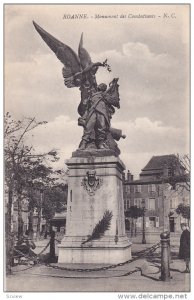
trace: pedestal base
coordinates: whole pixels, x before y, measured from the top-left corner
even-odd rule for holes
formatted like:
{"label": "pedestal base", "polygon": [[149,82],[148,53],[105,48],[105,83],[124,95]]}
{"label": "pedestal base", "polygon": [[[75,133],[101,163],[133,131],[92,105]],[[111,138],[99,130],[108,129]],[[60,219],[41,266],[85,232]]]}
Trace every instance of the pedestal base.
{"label": "pedestal base", "polygon": [[[73,157],[66,162],[69,169],[68,196],[66,230],[66,234],[59,246],[59,254],[58,263],[77,263],[114,264],[127,261],[131,258],[131,244],[128,239],[125,232],[123,193],[122,180],[122,175],[125,167],[120,159],[114,156],[91,156],[87,157]],[[103,216],[109,215],[107,219]]]}
{"label": "pedestal base", "polygon": [[126,247],[120,247],[116,248],[110,247],[90,247],[92,248],[69,247],[59,246],[59,256],[58,263],[78,263],[85,264],[83,263],[105,264],[115,264],[124,262],[130,259],[131,259],[131,244],[130,244]]}

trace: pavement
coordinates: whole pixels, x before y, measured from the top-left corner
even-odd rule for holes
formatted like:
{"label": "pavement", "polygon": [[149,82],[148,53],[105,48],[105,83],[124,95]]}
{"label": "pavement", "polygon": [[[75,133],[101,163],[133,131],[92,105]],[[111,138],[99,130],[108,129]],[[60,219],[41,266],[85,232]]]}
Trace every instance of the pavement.
{"label": "pavement", "polygon": [[[40,264],[33,266],[21,265],[12,267],[13,275],[8,275],[5,282],[5,290],[8,292],[32,292],[36,291],[37,292],[190,292],[190,274],[181,272],[185,269],[185,264],[183,260],[177,259],[178,249],[177,243],[171,243],[172,257],[170,267],[171,278],[169,282],[160,281],[161,268],[160,270],[160,248],[154,252],[152,256],[144,258],[140,258],[137,260],[122,266],[105,270],[88,272],[89,271],[70,271],[57,269]],[[81,264],[59,264],[51,264],[51,266],[58,266],[63,268],[84,269],[90,269],[102,267],[107,265]],[[152,244],[145,244],[133,243],[132,248],[132,255],[139,251],[143,250],[152,246]],[[45,247],[49,240],[36,241],[36,247],[35,252],[38,253]],[[49,253],[49,247],[48,247],[45,253]],[[134,273],[130,274],[130,271],[135,271]],[[57,254],[57,246],[56,248],[56,256]]]}

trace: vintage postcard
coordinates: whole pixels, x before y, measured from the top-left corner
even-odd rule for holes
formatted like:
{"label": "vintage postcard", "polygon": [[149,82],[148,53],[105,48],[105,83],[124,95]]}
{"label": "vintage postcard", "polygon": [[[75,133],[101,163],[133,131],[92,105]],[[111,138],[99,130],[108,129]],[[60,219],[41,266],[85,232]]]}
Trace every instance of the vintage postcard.
{"label": "vintage postcard", "polygon": [[153,295],[156,291],[163,295],[171,295],[171,299],[189,297],[191,289],[190,282],[190,16],[190,4],[4,4],[4,158],[5,162],[4,207],[5,241],[4,288],[7,298],[26,292],[117,292],[119,298],[132,295]]}

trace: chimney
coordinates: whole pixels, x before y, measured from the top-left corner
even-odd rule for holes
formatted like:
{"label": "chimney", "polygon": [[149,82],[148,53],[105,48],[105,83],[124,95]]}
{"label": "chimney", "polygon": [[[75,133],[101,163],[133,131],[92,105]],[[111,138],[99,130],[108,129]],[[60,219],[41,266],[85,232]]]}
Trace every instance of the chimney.
{"label": "chimney", "polygon": [[129,182],[133,181],[133,176],[128,169],[127,176],[127,182]]}

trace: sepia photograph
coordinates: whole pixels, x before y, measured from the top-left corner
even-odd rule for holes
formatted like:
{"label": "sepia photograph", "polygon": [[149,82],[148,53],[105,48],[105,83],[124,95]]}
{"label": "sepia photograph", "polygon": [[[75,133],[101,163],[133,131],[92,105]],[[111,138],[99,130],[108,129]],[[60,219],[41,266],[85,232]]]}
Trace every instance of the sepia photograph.
{"label": "sepia photograph", "polygon": [[190,254],[190,65],[190,4],[15,4],[4,4],[4,113],[4,292],[8,298],[16,298],[13,293],[62,292],[78,293],[89,292],[118,292],[118,298],[131,295],[149,293],[171,293],[171,299],[186,299],[191,291]]}

